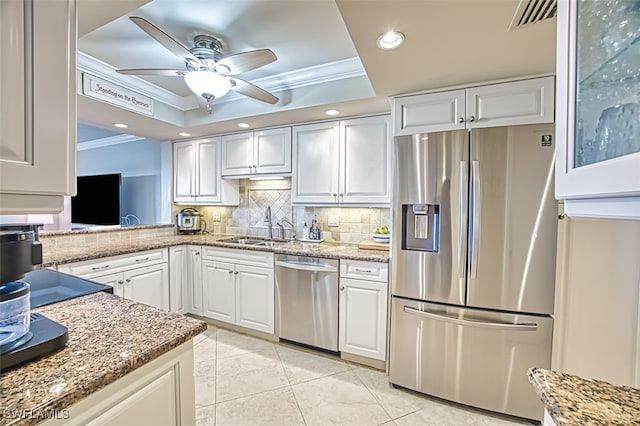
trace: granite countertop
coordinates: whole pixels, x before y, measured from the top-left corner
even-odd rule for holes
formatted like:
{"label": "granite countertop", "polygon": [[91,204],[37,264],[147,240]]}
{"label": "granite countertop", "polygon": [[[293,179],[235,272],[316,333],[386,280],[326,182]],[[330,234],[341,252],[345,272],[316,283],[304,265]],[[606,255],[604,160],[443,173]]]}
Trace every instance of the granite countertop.
{"label": "granite countertop", "polygon": [[298,241],[274,242],[273,246],[261,246],[226,243],[219,240],[235,236],[224,234],[199,234],[191,235],[179,234],[174,235],[146,238],[131,242],[117,242],[86,244],[77,247],[59,248],[52,250],[45,250],[42,267],[47,267],[62,264],[136,252],[147,250],[187,244],[264,251],[277,253],[340,259],[347,259],[389,263],[389,250],[371,250],[359,249],[356,244],[324,243],[305,243]]}
{"label": "granite countertop", "polygon": [[192,318],[162,311],[156,308],[101,292],[34,309],[50,319],[65,325],[68,329],[69,339],[66,347],[50,355],[0,374],[0,425],[29,425],[39,423],[38,414],[53,410],[60,410],[68,407],[154,359],[188,341],[206,329],[206,323]]}
{"label": "granite countertop", "polygon": [[538,368],[531,368],[529,372],[529,381],[542,401],[551,417],[558,426],[567,425],[585,426],[590,425],[596,426],[603,425],[640,425],[640,389],[613,384],[606,382]]}

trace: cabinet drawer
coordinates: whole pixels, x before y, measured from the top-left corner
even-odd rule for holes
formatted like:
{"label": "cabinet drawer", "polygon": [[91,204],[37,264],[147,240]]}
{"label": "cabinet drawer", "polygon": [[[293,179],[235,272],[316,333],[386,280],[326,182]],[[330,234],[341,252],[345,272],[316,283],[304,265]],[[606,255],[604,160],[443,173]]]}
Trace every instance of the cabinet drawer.
{"label": "cabinet drawer", "polygon": [[167,249],[156,249],[136,253],[109,257],[87,261],[72,263],[59,266],[59,271],[78,276],[83,276],[108,271],[116,271],[132,267],[143,265],[149,265],[167,262]]}
{"label": "cabinet drawer", "polygon": [[203,247],[204,255],[204,259],[209,260],[214,260],[226,262],[271,268],[274,268],[273,253],[269,252],[257,251],[245,249],[231,249],[212,247]]}
{"label": "cabinet drawer", "polygon": [[385,263],[369,262],[350,260],[340,260],[340,277],[345,278],[364,279],[373,281],[386,282],[388,281],[388,264]]}

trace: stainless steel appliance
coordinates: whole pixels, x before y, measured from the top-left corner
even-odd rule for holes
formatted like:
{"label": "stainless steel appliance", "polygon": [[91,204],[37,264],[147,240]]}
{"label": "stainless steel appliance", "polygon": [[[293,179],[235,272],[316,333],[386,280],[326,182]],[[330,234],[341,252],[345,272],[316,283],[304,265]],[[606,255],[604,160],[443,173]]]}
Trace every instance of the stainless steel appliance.
{"label": "stainless steel appliance", "polygon": [[203,227],[205,223],[203,219],[201,214],[194,208],[185,208],[180,211],[176,216],[176,225],[179,233],[197,233],[205,230]]}
{"label": "stainless steel appliance", "polygon": [[288,255],[276,255],[275,270],[276,299],[275,303],[276,313],[276,332],[280,338],[336,352],[338,351],[338,260]]}
{"label": "stainless steel appliance", "polygon": [[389,374],[391,383],[450,400],[523,418],[542,419],[543,407],[527,382],[527,368],[532,367],[550,368],[553,314],[557,209],[553,194],[553,125],[530,125],[422,134],[395,138],[395,173],[393,202],[392,277],[391,337]]}

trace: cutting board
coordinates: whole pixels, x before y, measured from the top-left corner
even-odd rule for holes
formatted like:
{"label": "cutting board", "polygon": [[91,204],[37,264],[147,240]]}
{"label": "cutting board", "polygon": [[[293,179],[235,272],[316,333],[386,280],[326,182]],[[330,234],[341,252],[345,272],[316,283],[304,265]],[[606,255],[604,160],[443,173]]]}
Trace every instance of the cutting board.
{"label": "cutting board", "polygon": [[358,244],[358,248],[362,249],[375,250],[381,250],[388,251],[389,249],[389,243],[377,243],[372,240],[366,240],[359,243]]}

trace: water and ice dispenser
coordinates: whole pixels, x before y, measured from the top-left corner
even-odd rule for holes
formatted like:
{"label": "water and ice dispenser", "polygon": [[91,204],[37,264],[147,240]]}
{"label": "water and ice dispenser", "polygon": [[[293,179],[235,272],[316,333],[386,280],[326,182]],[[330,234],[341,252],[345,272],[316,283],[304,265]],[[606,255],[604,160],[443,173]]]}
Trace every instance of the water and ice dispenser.
{"label": "water and ice dispenser", "polygon": [[439,252],[440,220],[440,206],[437,204],[402,204],[402,249],[432,252]]}

